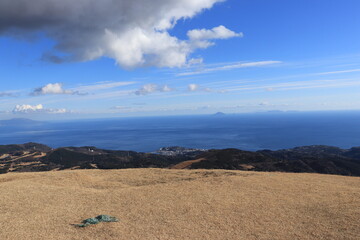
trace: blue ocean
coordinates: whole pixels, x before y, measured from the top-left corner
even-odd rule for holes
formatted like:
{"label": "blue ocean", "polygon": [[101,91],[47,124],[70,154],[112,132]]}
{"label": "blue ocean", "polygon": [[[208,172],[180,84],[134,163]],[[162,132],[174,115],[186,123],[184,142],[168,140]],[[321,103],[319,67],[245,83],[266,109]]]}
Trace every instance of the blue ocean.
{"label": "blue ocean", "polygon": [[227,148],[236,148],[246,150],[252,150],[269,149],[273,150],[308,145],[328,145],[349,148],[355,146],[360,146],[360,111],[355,111],[331,112],[284,112],[241,114],[232,114],[221,116],[208,115],[198,116],[146,117],[91,120],[84,120],[57,122],[44,122],[36,124],[12,126],[0,126],[0,144],[7,144],[31,142],[43,143],[54,148],[68,146],[95,146],[99,148],[118,150],[131,150],[145,152],[151,152],[166,146],[180,146],[192,148],[214,149]]}

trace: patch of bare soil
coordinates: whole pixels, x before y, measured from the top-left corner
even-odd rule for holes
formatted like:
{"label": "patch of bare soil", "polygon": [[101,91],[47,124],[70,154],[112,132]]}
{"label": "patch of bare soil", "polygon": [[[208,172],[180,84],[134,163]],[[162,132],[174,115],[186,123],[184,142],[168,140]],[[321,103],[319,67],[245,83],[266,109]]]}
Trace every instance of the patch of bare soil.
{"label": "patch of bare soil", "polygon": [[181,162],[180,163],[175,165],[169,168],[172,169],[186,169],[190,167],[193,163],[201,162],[202,161],[206,159],[203,158],[199,158],[201,159],[192,160]]}

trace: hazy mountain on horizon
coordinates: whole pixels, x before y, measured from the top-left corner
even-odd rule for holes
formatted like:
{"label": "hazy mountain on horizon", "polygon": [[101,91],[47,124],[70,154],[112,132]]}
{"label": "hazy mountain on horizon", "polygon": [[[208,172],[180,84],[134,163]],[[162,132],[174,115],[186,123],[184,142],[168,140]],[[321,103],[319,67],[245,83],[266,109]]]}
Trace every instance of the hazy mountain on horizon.
{"label": "hazy mountain on horizon", "polygon": [[226,114],[222,112],[218,112],[214,114],[212,115],[214,116],[225,116]]}
{"label": "hazy mountain on horizon", "polygon": [[42,121],[38,121],[26,118],[11,118],[13,119],[1,120],[0,121],[0,127],[3,126],[18,126],[39,125],[45,123]]}

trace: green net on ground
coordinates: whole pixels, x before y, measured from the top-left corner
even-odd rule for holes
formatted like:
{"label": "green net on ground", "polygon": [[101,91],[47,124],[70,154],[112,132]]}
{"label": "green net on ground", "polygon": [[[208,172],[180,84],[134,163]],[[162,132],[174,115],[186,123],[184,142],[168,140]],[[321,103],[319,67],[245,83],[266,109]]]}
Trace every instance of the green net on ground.
{"label": "green net on ground", "polygon": [[77,224],[74,226],[81,227],[86,227],[90,225],[97,224],[101,222],[118,222],[119,220],[115,217],[114,217],[107,215],[100,215],[94,218],[89,218],[82,221],[82,224]]}

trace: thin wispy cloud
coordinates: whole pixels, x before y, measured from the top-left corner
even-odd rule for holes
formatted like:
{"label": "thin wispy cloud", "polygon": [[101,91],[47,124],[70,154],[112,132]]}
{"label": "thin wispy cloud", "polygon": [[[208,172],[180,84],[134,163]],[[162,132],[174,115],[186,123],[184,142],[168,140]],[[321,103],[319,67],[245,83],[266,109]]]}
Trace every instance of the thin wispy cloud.
{"label": "thin wispy cloud", "polygon": [[194,92],[198,91],[207,92],[212,92],[213,90],[207,87],[203,87],[197,84],[189,84],[187,88],[189,92]]}
{"label": "thin wispy cloud", "polygon": [[300,81],[303,81],[303,79],[308,78],[310,79],[307,81],[319,81],[317,80],[313,80],[312,76],[320,76],[325,75],[323,76],[332,75],[339,75],[349,73],[353,73],[360,72],[360,69],[350,69],[348,70],[334,71],[328,72],[324,72],[308,73],[293,75],[285,75],[271,78],[253,79],[240,79],[220,81],[216,81],[207,83],[207,85],[211,87],[212,88],[225,88],[230,87],[235,85],[239,85],[246,86],[254,84],[261,84],[263,88],[267,90],[267,91],[271,91],[275,90],[271,87],[267,87],[269,82],[274,82],[275,85],[277,81],[282,83],[287,80],[294,79],[295,79],[290,82],[298,82],[296,79],[301,79]]}
{"label": "thin wispy cloud", "polygon": [[96,84],[90,85],[81,86],[74,88],[74,89],[78,91],[89,92],[116,88],[131,85],[137,83],[133,81],[125,81],[123,82],[104,82]]}
{"label": "thin wispy cloud", "polygon": [[90,94],[80,97],[82,98],[77,97],[76,99],[72,98],[71,97],[62,99],[58,98],[54,98],[47,100],[47,103],[63,103],[67,102],[68,103],[73,103],[75,99],[77,103],[82,103],[86,105],[87,105],[89,101],[104,100],[119,99],[123,98],[124,99],[129,99],[133,97],[131,96],[135,94],[133,90],[117,90],[115,91],[111,91],[99,92],[95,94]]}
{"label": "thin wispy cloud", "polygon": [[245,68],[260,67],[278,64],[283,63],[280,61],[259,61],[257,62],[250,62],[240,63],[225,65],[219,67],[207,68],[200,69],[195,71],[185,72],[183,72],[176,75],[178,76],[186,76],[202,74],[217,72],[222,71],[226,71],[236,69]]}
{"label": "thin wispy cloud", "polygon": [[269,92],[295,90],[305,89],[320,88],[332,88],[341,87],[360,86],[360,82],[356,79],[334,79],[326,80],[320,79],[322,80],[297,81],[293,82],[278,83],[269,85],[244,85],[240,87],[236,86],[227,88],[225,89],[229,92],[246,91],[267,91]]}
{"label": "thin wispy cloud", "polygon": [[16,94],[9,92],[0,92],[0,97],[13,97],[18,96]]}
{"label": "thin wispy cloud", "polygon": [[313,75],[325,75],[340,74],[347,73],[360,72],[360,69],[351,69],[347,70],[336,71],[328,72],[316,73]]}
{"label": "thin wispy cloud", "polygon": [[111,108],[112,110],[123,111],[127,111],[132,109],[132,108],[127,106],[123,106],[119,105],[120,106],[115,106]]}

